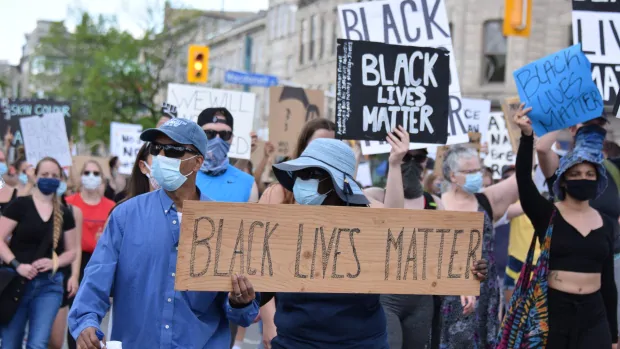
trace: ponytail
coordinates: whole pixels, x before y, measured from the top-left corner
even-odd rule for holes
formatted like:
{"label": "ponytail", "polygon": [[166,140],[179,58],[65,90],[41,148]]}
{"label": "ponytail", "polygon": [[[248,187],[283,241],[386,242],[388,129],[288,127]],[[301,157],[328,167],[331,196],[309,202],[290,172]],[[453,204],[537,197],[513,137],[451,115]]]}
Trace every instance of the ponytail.
{"label": "ponytail", "polygon": [[53,239],[52,256],[52,260],[53,266],[52,273],[55,274],[58,268],[58,257],[56,251],[60,237],[62,233],[63,221],[63,215],[60,200],[55,192],[52,199],[53,205]]}

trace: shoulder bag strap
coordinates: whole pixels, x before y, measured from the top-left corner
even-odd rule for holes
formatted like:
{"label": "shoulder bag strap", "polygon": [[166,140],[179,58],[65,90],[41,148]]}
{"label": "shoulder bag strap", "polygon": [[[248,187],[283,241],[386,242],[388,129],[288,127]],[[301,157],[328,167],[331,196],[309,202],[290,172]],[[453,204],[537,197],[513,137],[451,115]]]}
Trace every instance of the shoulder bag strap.
{"label": "shoulder bag strap", "polygon": [[[525,291],[530,285],[531,277],[530,277],[533,270],[533,259],[535,252],[536,245],[538,242],[538,238],[536,234],[534,234],[528,252],[526,260],[523,264],[517,285],[520,286],[522,291]],[[549,222],[541,248],[541,253],[539,257],[539,263],[548,263],[550,246],[551,239],[553,228],[553,222],[558,209],[554,209]]]}

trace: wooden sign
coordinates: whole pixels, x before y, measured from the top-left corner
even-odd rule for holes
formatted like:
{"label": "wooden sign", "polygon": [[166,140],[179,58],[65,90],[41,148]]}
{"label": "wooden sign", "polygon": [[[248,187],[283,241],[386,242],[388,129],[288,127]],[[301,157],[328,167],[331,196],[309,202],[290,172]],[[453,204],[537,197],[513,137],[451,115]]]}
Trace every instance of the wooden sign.
{"label": "wooden sign", "polygon": [[511,144],[514,154],[518,153],[518,149],[521,135],[521,131],[517,124],[514,121],[514,116],[519,108],[521,103],[519,97],[512,97],[506,98],[502,104],[502,108],[506,125],[508,132]]}
{"label": "wooden sign", "polygon": [[481,257],[483,218],[482,213],[351,207],[247,204],[185,201],[179,245],[175,286],[175,290],[212,291],[231,291],[231,273],[246,274],[258,292],[298,292],[384,294],[479,295],[480,285],[471,272],[471,265]]}

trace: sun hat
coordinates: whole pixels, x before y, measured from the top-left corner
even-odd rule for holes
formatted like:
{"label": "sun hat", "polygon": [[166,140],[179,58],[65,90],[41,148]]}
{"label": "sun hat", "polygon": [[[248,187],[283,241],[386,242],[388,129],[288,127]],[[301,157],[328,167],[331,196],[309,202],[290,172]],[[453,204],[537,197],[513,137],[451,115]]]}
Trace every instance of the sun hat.
{"label": "sun hat", "polygon": [[588,125],[580,128],[575,137],[575,145],[572,151],[568,152],[565,156],[561,157],[559,167],[556,173],[556,179],[553,185],[553,191],[558,199],[563,200],[565,197],[564,192],[560,187],[561,178],[568,169],[578,164],[585,162],[591,163],[595,166],[598,176],[597,180],[598,184],[597,193],[597,197],[601,195],[608,185],[608,181],[605,167],[603,165],[603,144],[606,134],[606,130],[599,126],[595,125]]}
{"label": "sun hat", "polygon": [[320,138],[311,142],[297,159],[295,159],[273,165],[273,171],[280,184],[289,191],[293,191],[293,187],[295,182],[294,173],[309,168],[319,168],[327,172],[331,178],[336,193],[342,200],[348,203],[360,205],[370,204],[360,187],[355,181],[353,177],[355,172],[356,162],[354,153],[350,146],[339,140],[324,138]]}

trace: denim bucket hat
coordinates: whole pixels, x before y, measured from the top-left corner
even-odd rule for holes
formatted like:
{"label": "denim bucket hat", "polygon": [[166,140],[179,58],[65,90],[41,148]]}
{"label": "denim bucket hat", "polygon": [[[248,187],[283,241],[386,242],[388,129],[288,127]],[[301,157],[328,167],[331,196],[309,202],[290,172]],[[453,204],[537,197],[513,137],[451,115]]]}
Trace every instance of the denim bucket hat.
{"label": "denim bucket hat", "polygon": [[319,138],[311,142],[304,151],[299,158],[273,165],[274,173],[280,184],[289,191],[293,191],[295,179],[294,172],[310,168],[319,168],[327,172],[331,178],[335,190],[338,196],[344,201],[348,203],[361,205],[370,204],[359,185],[353,179],[356,163],[355,156],[351,148],[346,144],[339,140],[323,138]]}
{"label": "denim bucket hat", "polygon": [[597,193],[598,198],[606,188],[608,184],[606,169],[603,165],[603,156],[602,149],[606,134],[606,130],[599,126],[595,125],[589,125],[580,128],[575,137],[575,145],[573,149],[560,159],[559,169],[556,172],[556,179],[553,185],[553,191],[559,200],[564,200],[565,196],[563,191],[560,187],[561,178],[568,169],[578,164],[585,162],[591,163],[595,166],[598,176],[597,180],[598,184]]}

